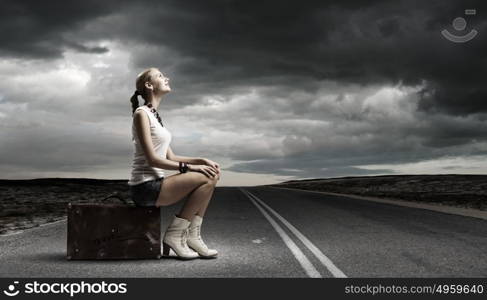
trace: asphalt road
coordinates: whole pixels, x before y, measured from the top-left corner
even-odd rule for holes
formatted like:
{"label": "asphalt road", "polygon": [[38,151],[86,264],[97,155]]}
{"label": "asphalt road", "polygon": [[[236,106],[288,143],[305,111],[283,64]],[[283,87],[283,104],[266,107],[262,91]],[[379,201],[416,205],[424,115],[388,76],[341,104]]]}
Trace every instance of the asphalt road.
{"label": "asphalt road", "polygon": [[[208,245],[219,250],[218,259],[185,261],[169,258],[157,260],[66,261],[66,221],[60,222],[25,231],[19,234],[0,237],[0,277],[281,277],[487,277],[487,220],[447,214],[432,211],[302,191],[264,187],[217,187],[203,224],[202,233]],[[182,203],[162,209],[164,229]]]}

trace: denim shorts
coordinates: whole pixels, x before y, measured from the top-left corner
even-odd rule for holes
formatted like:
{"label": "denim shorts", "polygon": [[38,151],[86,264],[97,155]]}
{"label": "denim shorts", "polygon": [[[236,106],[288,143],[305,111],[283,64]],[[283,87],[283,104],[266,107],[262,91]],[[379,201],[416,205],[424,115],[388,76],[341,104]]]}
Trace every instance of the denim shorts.
{"label": "denim shorts", "polygon": [[147,181],[143,183],[132,186],[130,186],[130,193],[132,201],[134,202],[136,206],[155,206],[156,203],[159,196],[160,191],[162,182],[165,177],[161,177],[161,178],[153,180]]}

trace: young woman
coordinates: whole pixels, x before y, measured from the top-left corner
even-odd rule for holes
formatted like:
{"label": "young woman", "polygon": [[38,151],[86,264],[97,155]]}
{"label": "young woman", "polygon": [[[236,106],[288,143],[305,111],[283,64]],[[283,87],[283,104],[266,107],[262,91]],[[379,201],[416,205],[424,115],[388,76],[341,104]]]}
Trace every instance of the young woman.
{"label": "young woman", "polygon": [[[139,206],[167,206],[175,203],[188,196],[179,214],[175,215],[163,238],[163,255],[168,256],[171,248],[180,259],[192,259],[197,257],[208,258],[213,258],[217,256],[217,251],[208,248],[201,238],[200,228],[207,208],[217,182],[220,178],[220,168],[217,163],[205,158],[198,158],[179,156],[175,155],[170,147],[172,136],[162,122],[157,110],[164,95],[170,92],[169,79],[162,74],[157,68],[150,68],[139,74],[136,80],[136,90],[131,99],[133,115],[132,138],[135,148],[131,177],[128,183],[133,201]],[[180,170],[179,174],[165,177],[163,169],[172,170]],[[139,107],[138,96],[144,98],[144,105]]]}

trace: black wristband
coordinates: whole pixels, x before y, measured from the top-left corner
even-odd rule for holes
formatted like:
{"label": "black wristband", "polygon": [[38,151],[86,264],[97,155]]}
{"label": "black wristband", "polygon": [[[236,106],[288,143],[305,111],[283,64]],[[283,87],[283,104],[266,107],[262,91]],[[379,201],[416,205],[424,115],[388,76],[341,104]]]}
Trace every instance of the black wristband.
{"label": "black wristband", "polygon": [[188,167],[186,163],[182,162],[179,162],[179,169],[180,173],[186,173],[188,171]]}

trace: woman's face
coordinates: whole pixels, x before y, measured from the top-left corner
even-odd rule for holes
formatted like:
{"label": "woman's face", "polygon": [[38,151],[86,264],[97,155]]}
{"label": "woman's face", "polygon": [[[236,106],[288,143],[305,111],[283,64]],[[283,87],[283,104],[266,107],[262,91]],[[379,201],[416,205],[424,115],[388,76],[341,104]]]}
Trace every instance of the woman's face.
{"label": "woman's face", "polygon": [[151,75],[152,81],[154,88],[154,92],[157,93],[161,93],[165,94],[170,92],[171,90],[170,86],[169,85],[169,78],[164,76],[164,74],[158,70],[154,70],[152,74]]}

